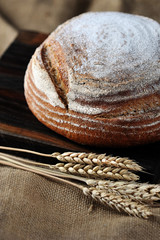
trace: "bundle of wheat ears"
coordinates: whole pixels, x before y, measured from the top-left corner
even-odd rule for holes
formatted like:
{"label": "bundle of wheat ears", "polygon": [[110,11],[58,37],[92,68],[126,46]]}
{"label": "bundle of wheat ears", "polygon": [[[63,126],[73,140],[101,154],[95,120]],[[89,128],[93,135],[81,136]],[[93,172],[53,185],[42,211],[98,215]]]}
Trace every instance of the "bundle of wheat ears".
{"label": "bundle of wheat ears", "polygon": [[148,206],[155,206],[155,201],[160,201],[160,185],[136,182],[139,180],[139,176],[134,173],[143,171],[142,167],[134,161],[127,158],[108,156],[104,154],[70,152],[60,153],[55,152],[50,154],[41,153],[24,149],[13,148],[0,146],[0,150],[16,151],[39,155],[39,156],[55,158],[59,161],[59,163],[53,164],[48,164],[40,163],[23,158],[1,152],[0,153],[0,164],[10,166],[36,173],[54,180],[62,181],[68,184],[70,184],[82,190],[84,194],[103,204],[124,212],[130,215],[137,216],[146,219],[153,214]]}

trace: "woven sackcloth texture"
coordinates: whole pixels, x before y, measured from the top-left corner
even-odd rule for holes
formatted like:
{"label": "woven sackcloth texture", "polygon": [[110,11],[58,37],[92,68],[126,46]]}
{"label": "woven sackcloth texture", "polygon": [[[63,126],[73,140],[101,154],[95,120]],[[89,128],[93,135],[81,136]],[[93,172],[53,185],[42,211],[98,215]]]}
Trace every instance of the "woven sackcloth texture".
{"label": "woven sackcloth texture", "polygon": [[[46,178],[26,171],[5,167],[1,167],[0,170],[1,181],[0,186],[0,197],[1,201],[0,208],[0,240],[28,240],[32,239],[37,240],[50,240],[55,239],[64,240],[69,239],[73,240],[88,239],[102,240],[104,239],[143,240],[160,239],[160,217],[156,216],[152,217],[148,220],[145,220],[119,213],[94,202],[89,198],[85,197],[81,191],[73,187],[60,182],[52,181]],[[152,210],[155,214],[160,216],[160,208]]]}

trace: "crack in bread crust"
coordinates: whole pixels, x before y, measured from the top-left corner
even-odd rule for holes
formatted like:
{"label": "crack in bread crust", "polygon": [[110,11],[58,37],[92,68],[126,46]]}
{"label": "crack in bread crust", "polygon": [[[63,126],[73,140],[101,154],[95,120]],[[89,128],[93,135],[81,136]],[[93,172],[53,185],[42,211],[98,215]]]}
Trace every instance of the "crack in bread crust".
{"label": "crack in bread crust", "polygon": [[68,102],[66,93],[66,89],[62,81],[61,80],[61,75],[58,69],[58,66],[56,69],[57,62],[57,60],[54,53],[53,55],[54,61],[53,63],[53,58],[51,62],[50,55],[50,54],[48,50],[48,46],[44,46],[46,45],[44,44],[41,50],[41,55],[44,66],[50,77],[52,82],[54,85],[58,95],[60,99],[64,105],[67,111],[68,109]]}

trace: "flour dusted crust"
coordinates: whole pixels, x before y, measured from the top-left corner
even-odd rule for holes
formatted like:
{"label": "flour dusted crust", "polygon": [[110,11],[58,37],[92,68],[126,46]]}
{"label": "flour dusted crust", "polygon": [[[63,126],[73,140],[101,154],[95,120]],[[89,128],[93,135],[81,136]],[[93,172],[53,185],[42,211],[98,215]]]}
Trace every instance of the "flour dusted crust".
{"label": "flour dusted crust", "polygon": [[48,127],[72,140],[83,144],[101,146],[127,146],[147,143],[160,140],[160,25],[153,20],[145,17],[121,13],[111,12],[86,13],[74,18],[59,26],[36,50],[28,66],[25,77],[25,93],[26,99],[30,108],[37,118]]}

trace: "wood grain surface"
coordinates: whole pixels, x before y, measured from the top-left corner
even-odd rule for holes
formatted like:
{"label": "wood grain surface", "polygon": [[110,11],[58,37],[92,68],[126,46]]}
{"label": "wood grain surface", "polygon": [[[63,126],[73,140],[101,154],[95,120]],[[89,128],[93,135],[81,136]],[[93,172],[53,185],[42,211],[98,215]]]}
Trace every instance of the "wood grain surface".
{"label": "wood grain surface", "polygon": [[[28,108],[24,95],[24,90],[23,86],[24,80],[24,74],[28,63],[36,47],[40,45],[43,40],[48,36],[40,33],[22,31],[17,38],[11,45],[1,58],[0,61],[0,145],[24,148],[49,153],[56,151],[88,151],[105,153],[115,155],[126,156],[136,160],[151,174],[141,174],[141,180],[143,181],[156,182],[154,183],[160,182],[160,142],[148,145],[127,148],[115,149],[93,148],[85,146],[79,145],[57,134],[46,127],[36,119]],[[41,158],[33,157],[38,161],[47,161]]]}

